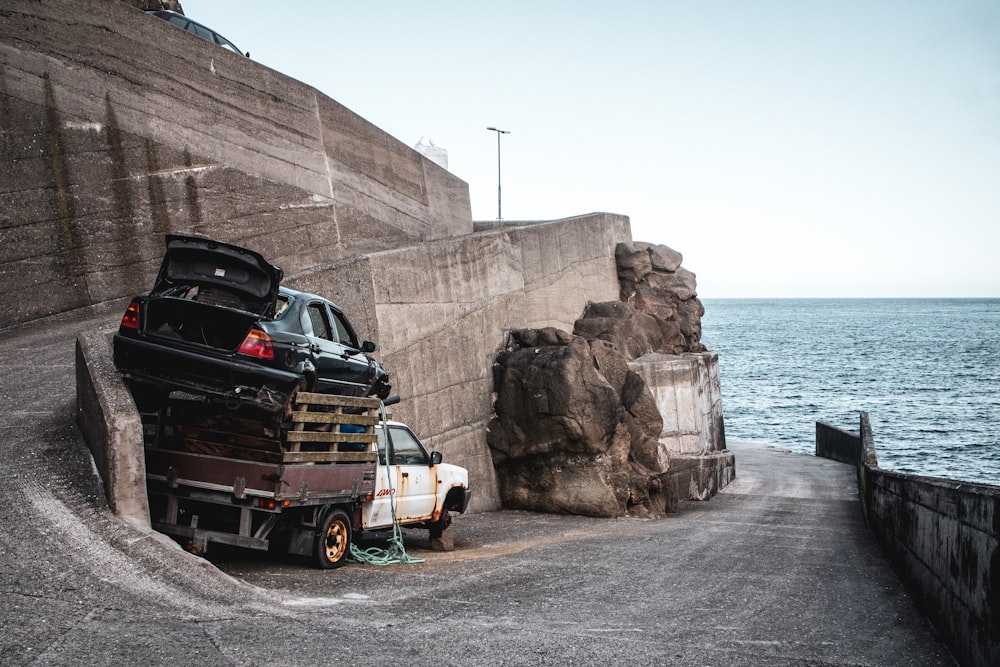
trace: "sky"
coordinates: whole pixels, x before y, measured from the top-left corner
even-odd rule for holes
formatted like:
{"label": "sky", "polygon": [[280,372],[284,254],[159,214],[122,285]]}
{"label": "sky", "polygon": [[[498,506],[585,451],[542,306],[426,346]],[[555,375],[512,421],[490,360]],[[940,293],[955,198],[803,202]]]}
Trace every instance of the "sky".
{"label": "sky", "polygon": [[[312,86],[411,147],[421,142],[447,150],[450,171],[468,183],[474,220],[497,219],[499,179],[503,220],[548,220],[601,211],[629,216],[633,240],[668,246],[684,254],[683,266],[697,274],[699,297],[1000,297],[1000,3],[995,0],[549,0],[314,1],[180,0],[186,14],[221,33],[263,64]],[[501,137],[498,163],[497,135],[488,126],[510,131]]]}

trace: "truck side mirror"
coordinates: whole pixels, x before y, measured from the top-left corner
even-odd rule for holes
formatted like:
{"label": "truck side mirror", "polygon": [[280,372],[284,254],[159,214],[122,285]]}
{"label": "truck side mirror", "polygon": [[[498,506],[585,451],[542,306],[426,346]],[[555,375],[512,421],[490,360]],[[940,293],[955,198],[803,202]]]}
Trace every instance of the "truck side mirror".
{"label": "truck side mirror", "polygon": [[376,350],[376,346],[374,342],[370,341],[363,341],[361,348],[361,351],[365,353],[372,353]]}
{"label": "truck side mirror", "polygon": [[433,466],[437,465],[441,463],[443,459],[441,452],[437,451],[433,451],[431,454],[431,465]]}

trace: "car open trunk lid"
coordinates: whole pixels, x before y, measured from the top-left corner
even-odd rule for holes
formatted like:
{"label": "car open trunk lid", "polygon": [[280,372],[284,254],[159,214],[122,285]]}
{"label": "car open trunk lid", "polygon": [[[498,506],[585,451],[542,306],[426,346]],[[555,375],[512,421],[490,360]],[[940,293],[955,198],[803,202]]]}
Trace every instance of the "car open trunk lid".
{"label": "car open trunk lid", "polygon": [[166,251],[152,291],[153,295],[164,295],[176,292],[178,288],[195,287],[199,289],[199,301],[243,310],[265,318],[272,316],[275,312],[279,284],[283,276],[282,269],[271,264],[255,251],[222,242],[194,236],[167,234],[166,239]]}

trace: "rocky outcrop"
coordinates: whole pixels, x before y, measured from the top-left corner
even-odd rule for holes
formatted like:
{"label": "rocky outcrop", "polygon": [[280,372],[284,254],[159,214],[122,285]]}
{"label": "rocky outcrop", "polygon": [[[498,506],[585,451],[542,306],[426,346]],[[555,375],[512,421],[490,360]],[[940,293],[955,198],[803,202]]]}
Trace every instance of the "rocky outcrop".
{"label": "rocky outcrop", "polygon": [[671,510],[671,494],[667,493],[665,476],[669,462],[655,440],[663,425],[652,396],[640,377],[628,368],[627,360],[612,344],[601,340],[588,341],[555,328],[512,330],[504,350],[498,355],[494,369],[497,413],[490,426],[488,437],[500,486],[501,497],[505,507],[596,516],[659,515]]}
{"label": "rocky outcrop", "polygon": [[[701,320],[704,310],[696,295],[695,275],[681,267],[682,255],[666,246],[643,243],[618,243],[615,251],[621,300],[590,303],[574,325],[573,335],[553,328],[512,331],[494,366],[495,414],[488,435],[503,501],[506,507],[599,516],[656,515],[671,511],[681,498],[712,496],[725,483],[718,483],[714,462],[706,474],[688,471],[703,467],[688,465],[671,471],[672,444],[696,439],[700,448],[692,454],[697,459],[724,447],[721,425],[721,404],[705,406],[679,397],[715,395],[704,387],[708,373],[687,377],[683,387],[650,387],[644,378],[678,377],[662,371],[664,355],[685,355],[683,369],[702,361]],[[718,407],[720,428],[714,429],[710,418]],[[656,358],[654,373],[641,360]],[[692,452],[678,449],[676,456],[691,458]],[[674,414],[660,414],[666,404],[672,406]]]}
{"label": "rocky outcrop", "polygon": [[647,349],[631,358],[650,353],[676,354],[706,351],[701,342],[701,318],[704,314],[704,307],[697,298],[695,274],[681,267],[682,254],[665,246],[639,242],[618,244],[615,252],[619,279],[621,301],[631,306],[637,311],[651,316],[662,329],[672,332],[659,349]]}

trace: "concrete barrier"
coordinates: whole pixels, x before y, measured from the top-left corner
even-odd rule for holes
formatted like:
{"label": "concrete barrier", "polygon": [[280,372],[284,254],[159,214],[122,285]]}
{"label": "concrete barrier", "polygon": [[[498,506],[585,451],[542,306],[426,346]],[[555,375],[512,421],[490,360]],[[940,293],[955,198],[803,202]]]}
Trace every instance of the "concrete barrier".
{"label": "concrete barrier", "polygon": [[104,485],[110,507],[118,516],[149,528],[149,514],[146,487],[141,420],[130,393],[113,365],[111,350],[111,337],[114,331],[98,330],[79,334],[76,343],[77,422],[91,451]]}
{"label": "concrete barrier", "polygon": [[816,423],[816,455],[856,465],[858,472],[859,489],[868,526],[881,547],[912,591],[918,604],[944,638],[961,665],[1000,665],[1000,487],[967,483],[880,470],[867,413],[861,413],[859,432],[844,431],[822,423]]}
{"label": "concrete barrier", "polygon": [[668,480],[672,488],[672,497],[677,499],[708,500],[735,478],[736,470],[735,456],[726,447],[718,357],[715,351],[677,355],[647,354],[630,363],[629,367],[640,375],[652,392],[663,421],[663,428],[659,436],[659,446],[669,454]]}

